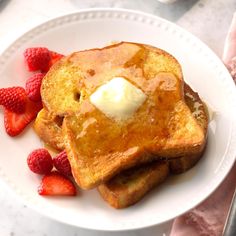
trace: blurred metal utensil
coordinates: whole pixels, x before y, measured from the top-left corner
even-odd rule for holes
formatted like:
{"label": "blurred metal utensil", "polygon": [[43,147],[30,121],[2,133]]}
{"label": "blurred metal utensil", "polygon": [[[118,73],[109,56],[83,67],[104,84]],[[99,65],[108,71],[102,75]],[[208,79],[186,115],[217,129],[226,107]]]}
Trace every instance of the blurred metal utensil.
{"label": "blurred metal utensil", "polygon": [[0,13],[5,7],[5,6],[12,0],[0,0]]}
{"label": "blurred metal utensil", "polygon": [[229,211],[224,228],[223,233],[222,235],[225,236],[236,236],[236,190],[235,190],[231,203]]}
{"label": "blurred metal utensil", "polygon": [[157,0],[163,3],[172,3],[178,0]]}

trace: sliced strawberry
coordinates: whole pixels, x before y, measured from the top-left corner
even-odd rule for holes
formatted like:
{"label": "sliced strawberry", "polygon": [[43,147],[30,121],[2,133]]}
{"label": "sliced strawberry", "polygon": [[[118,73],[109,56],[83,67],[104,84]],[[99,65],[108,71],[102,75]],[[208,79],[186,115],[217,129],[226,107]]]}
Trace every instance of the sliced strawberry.
{"label": "sliced strawberry", "polygon": [[65,56],[63,55],[53,51],[50,51],[51,63],[50,61],[51,66],[63,57]]}
{"label": "sliced strawberry", "polygon": [[5,108],[4,111],[4,123],[6,131],[10,136],[15,136],[21,133],[28,124],[36,117],[38,112],[42,109],[42,103],[40,102],[35,103],[27,99],[26,103],[26,107],[25,112],[20,114],[12,112],[9,110]]}
{"label": "sliced strawberry", "polygon": [[62,175],[57,172],[51,172],[51,173],[44,176],[40,185],[38,189],[38,193],[41,195],[58,196],[75,196],[76,194],[76,189],[74,185],[69,179]]}

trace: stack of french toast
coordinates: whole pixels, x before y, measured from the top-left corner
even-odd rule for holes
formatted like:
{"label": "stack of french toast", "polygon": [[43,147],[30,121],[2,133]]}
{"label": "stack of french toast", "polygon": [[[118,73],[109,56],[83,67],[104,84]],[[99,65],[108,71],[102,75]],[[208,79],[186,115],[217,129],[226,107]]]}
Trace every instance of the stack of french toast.
{"label": "stack of french toast", "polygon": [[99,49],[92,49],[73,53],[63,58],[54,65],[44,77],[41,88],[41,94],[44,107],[39,113],[35,122],[34,128],[39,137],[48,145],[58,150],[66,150],[75,182],[83,189],[87,190],[97,188],[104,200],[116,208],[125,208],[141,200],[151,189],[160,184],[171,174],[180,174],[193,167],[203,154],[207,138],[208,116],[207,108],[199,97],[184,80],[180,64],[174,57],[162,50],[148,45],[134,43],[122,42]]}

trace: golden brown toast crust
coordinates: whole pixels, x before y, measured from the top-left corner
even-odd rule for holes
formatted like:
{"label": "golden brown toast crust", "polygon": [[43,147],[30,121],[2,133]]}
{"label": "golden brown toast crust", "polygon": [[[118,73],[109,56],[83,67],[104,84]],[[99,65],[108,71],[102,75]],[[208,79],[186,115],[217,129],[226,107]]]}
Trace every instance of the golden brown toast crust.
{"label": "golden brown toast crust", "polygon": [[[78,113],[78,107],[81,102],[85,98],[100,85],[118,74],[124,74],[124,77],[130,80],[134,77],[134,84],[142,89],[150,84],[144,82],[142,79],[143,74],[152,80],[159,72],[169,72],[182,81],[182,71],[180,65],[174,57],[163,50],[147,45],[122,42],[120,43],[102,48],[87,50],[73,53],[54,64],[43,80],[41,88],[41,94],[44,105],[48,111],[52,112],[57,115],[62,116],[70,114]],[[166,63],[166,58],[168,58],[168,63]],[[180,96],[183,96],[182,90]],[[135,70],[136,66],[139,70]],[[183,87],[183,84],[178,84]]]}
{"label": "golden brown toast crust", "polygon": [[169,170],[167,162],[161,162],[156,161],[155,163],[150,163],[142,166],[142,168],[134,168],[124,171],[123,172],[106,183],[99,186],[98,189],[101,195],[105,201],[109,202],[109,204],[115,208],[124,208],[134,204],[142,198],[149,191],[154,187],[162,183],[167,177],[169,173]]}
{"label": "golden brown toast crust", "polygon": [[[149,191],[155,186],[159,185],[167,176],[169,171],[166,171],[167,163],[153,162],[155,163],[146,164],[145,166],[135,167],[130,170],[125,171],[116,176],[111,180],[106,183],[99,186],[98,189],[102,197],[111,205],[116,208],[122,208],[130,206],[138,201]],[[203,103],[197,94],[185,83],[184,88],[185,100],[192,113],[203,129],[206,136],[208,122],[208,118],[206,109]],[[54,140],[58,140],[57,135],[61,136],[61,132],[57,132],[57,128],[58,126],[52,118],[52,116],[47,115],[47,111],[40,112],[36,120],[35,129],[37,126],[36,133],[40,132],[44,135],[41,138],[52,146],[54,145]],[[203,154],[200,152],[195,155],[185,156],[168,161],[171,173],[178,174],[182,173],[194,166]],[[56,129],[49,126],[56,126]],[[157,169],[160,172],[156,172]]]}
{"label": "golden brown toast crust", "polygon": [[[62,135],[61,124],[62,126],[62,120],[54,115],[49,113],[44,107],[39,113],[35,121],[34,126],[35,131],[38,135],[45,143],[54,148],[60,150],[64,150],[64,143]],[[207,112],[205,111],[205,107],[198,94],[195,92],[185,83],[184,88],[185,101],[194,116],[198,120],[199,125],[203,128],[205,135],[207,131],[208,119]],[[197,160],[199,153],[191,156],[196,156]],[[172,162],[177,163],[177,158]],[[181,165],[179,162],[178,166],[181,167]],[[187,162],[190,158],[186,158]],[[181,172],[180,170],[177,172]]]}
{"label": "golden brown toast crust", "polygon": [[[57,115],[65,115],[63,123],[63,132],[66,148],[76,182],[84,189],[90,189],[109,179],[116,174],[123,170],[138,164],[148,162],[161,156],[172,157],[193,153],[197,153],[201,150],[205,137],[201,128],[193,117],[183,98],[183,83],[181,67],[177,61],[170,55],[162,50],[150,46],[132,43],[122,43],[101,49],[96,49],[79,52],[64,58],[55,65],[44,78],[41,91],[43,102],[47,109]],[[130,119],[123,123],[119,124],[108,118],[89,102],[89,96],[100,86],[116,76],[124,77],[144,92],[147,96],[147,100]]]}
{"label": "golden brown toast crust", "polygon": [[[191,89],[190,86],[185,83],[184,85],[185,101],[198,123],[202,128],[204,132],[205,137],[207,138],[208,119],[208,113],[207,109],[205,105],[200,98],[198,94]],[[169,162],[170,169],[171,173],[175,174],[179,174],[183,173],[194,166],[200,159],[202,157],[206,143],[207,139],[205,138],[205,140],[204,145],[203,143],[202,150],[198,152],[200,153],[193,154],[189,156],[185,156],[171,160]]]}
{"label": "golden brown toast crust", "polygon": [[[34,124],[34,128],[39,137],[47,144],[58,150],[64,150],[64,145],[61,128],[61,124],[55,121],[55,116],[48,114],[48,111],[44,109],[39,113]],[[205,109],[204,103],[201,100],[198,94],[195,92],[185,83],[184,87],[185,101],[194,116],[202,127],[206,135],[207,131],[208,119],[207,112]],[[202,155],[201,151],[199,153],[188,156],[179,157],[170,161],[169,160],[171,173],[179,174],[184,172],[190,168],[195,165],[195,163],[199,160]]]}
{"label": "golden brown toast crust", "polygon": [[[96,65],[92,65],[94,72],[92,77],[86,74],[85,78],[78,83],[77,88],[81,94],[80,104],[76,107],[77,111],[75,115],[67,115],[66,116],[63,123],[63,132],[65,139],[65,145],[72,168],[73,175],[79,186],[85,189],[93,188],[123,170],[138,164],[148,162],[161,156],[172,157],[193,153],[198,153],[201,148],[205,138],[201,128],[193,117],[183,98],[183,92],[182,88],[183,82],[180,64],[171,56],[162,50],[143,45],[126,43],[122,43],[99,50],[92,50],[73,54],[67,58],[66,62],[75,67],[80,68],[82,72],[90,70],[91,65],[88,65],[88,61],[92,62],[96,61]],[[127,78],[130,82],[140,88],[147,95],[147,99],[144,103],[133,116],[122,124],[117,123],[107,117],[89,102],[89,96],[101,85],[105,83],[115,76],[119,76]],[[49,109],[52,104],[46,99],[44,102]],[[68,110],[69,114],[74,111]],[[152,71],[150,67],[154,67]],[[179,77],[175,76],[179,73]]]}
{"label": "golden brown toast crust", "polygon": [[49,113],[44,107],[38,114],[34,123],[33,127],[38,136],[44,141],[44,143],[58,150],[63,150],[64,148],[64,143],[61,126],[62,126],[62,122],[63,118],[61,118]]}
{"label": "golden brown toast crust", "polygon": [[[153,162],[144,166],[135,167],[114,177],[106,183],[103,184],[98,187],[98,190],[105,201],[106,201],[112,206],[116,208],[122,208],[127,207],[133,204],[142,199],[145,194],[146,193],[156,186],[163,180],[162,177],[167,177],[161,168],[159,171],[161,171],[159,177],[157,173],[151,173],[157,171],[154,166],[153,170],[147,168],[147,166],[151,167],[152,166],[159,165],[159,162]],[[207,135],[208,117],[206,108],[200,98],[198,94],[196,93],[185,83],[184,88],[185,100],[191,111],[194,116],[199,124],[203,129],[206,137]],[[162,165],[166,165],[172,174],[179,174],[184,172],[193,167],[201,157],[203,153],[203,150],[198,153],[193,155],[185,156],[170,160],[166,163],[162,163]],[[157,174],[155,176],[149,177],[153,174]],[[128,178],[125,173],[129,173]]]}

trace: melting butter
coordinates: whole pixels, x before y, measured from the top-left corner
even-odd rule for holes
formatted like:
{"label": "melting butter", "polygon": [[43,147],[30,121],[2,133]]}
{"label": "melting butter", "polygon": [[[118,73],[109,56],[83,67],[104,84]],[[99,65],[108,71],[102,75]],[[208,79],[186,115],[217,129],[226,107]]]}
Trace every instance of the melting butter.
{"label": "melting butter", "polygon": [[115,77],[107,83],[99,87],[90,97],[90,102],[101,111],[108,117],[117,120],[121,121],[130,118],[138,109],[143,103],[146,99],[146,94],[140,89],[135,86],[124,78],[122,77]]}

